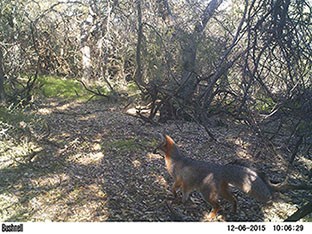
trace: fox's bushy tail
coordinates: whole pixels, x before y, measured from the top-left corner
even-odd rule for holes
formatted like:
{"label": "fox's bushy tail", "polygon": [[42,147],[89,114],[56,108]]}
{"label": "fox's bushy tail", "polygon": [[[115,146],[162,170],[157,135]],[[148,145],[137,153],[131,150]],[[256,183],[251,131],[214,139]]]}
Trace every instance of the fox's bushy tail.
{"label": "fox's bushy tail", "polygon": [[287,178],[284,182],[274,184],[269,180],[265,174],[252,169],[248,167],[242,165],[232,164],[227,164],[224,168],[223,173],[223,177],[231,184],[252,197],[260,201],[265,203],[271,201],[273,196],[273,192],[278,192],[290,190],[312,190],[312,185],[304,183],[298,184],[289,184]]}

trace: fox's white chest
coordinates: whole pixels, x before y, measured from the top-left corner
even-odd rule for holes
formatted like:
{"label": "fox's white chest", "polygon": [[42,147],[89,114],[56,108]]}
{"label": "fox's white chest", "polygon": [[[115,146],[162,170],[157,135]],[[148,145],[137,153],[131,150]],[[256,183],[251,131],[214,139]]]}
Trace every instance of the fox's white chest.
{"label": "fox's white chest", "polygon": [[172,177],[173,175],[173,164],[171,158],[166,156],[165,161],[167,170]]}

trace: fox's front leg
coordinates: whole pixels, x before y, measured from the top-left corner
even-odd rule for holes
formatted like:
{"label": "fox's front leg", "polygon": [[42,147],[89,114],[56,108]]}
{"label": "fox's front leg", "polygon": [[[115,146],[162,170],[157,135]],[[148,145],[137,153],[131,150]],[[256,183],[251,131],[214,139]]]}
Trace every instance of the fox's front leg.
{"label": "fox's front leg", "polygon": [[175,180],[174,185],[173,183],[172,192],[175,199],[177,196],[177,191],[181,186],[181,181],[179,180]]}
{"label": "fox's front leg", "polygon": [[182,194],[182,203],[186,203],[187,199],[188,200],[190,193],[189,189],[187,189],[187,188],[181,179],[176,179],[174,183],[172,188],[172,192],[175,198],[177,197],[177,192],[176,194],[177,189],[181,188]]}
{"label": "fox's front leg", "polygon": [[186,203],[186,202],[188,199],[190,194],[190,190],[188,189],[184,186],[182,186],[182,203]]}

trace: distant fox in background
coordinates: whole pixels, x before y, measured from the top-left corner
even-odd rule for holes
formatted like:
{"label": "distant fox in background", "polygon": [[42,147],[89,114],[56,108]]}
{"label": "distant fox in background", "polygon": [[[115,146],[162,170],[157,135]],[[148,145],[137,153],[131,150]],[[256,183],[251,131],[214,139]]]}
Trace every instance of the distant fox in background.
{"label": "distant fox in background", "polygon": [[229,189],[229,185],[236,187],[257,200],[266,203],[272,199],[272,193],[275,191],[279,191],[292,188],[301,189],[300,186],[285,184],[286,183],[273,184],[262,174],[245,166],[233,164],[222,165],[214,163],[199,161],[183,156],[170,136],[164,135],[161,143],[155,150],[159,149],[165,152],[165,161],[167,170],[174,180],[174,183],[172,189],[173,194],[176,198],[178,188],[182,193],[182,202],[185,203],[188,199],[191,192],[198,191],[206,201],[212,205],[212,210],[208,216],[210,220],[214,219],[220,209],[219,199],[220,197],[225,199],[232,203],[233,212],[236,212],[237,208],[237,200],[233,193]]}

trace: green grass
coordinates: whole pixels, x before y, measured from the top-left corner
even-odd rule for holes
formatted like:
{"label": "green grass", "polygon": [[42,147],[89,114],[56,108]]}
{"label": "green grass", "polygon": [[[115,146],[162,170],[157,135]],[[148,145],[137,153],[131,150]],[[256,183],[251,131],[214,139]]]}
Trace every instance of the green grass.
{"label": "green grass", "polygon": [[274,102],[272,98],[266,97],[267,98],[257,99],[256,102],[256,107],[255,105],[256,110],[260,111],[262,113],[269,113],[273,108],[276,103]]}
{"label": "green grass", "polygon": [[[92,98],[100,98],[93,93],[85,89],[82,83],[75,79],[71,78],[67,78],[50,75],[39,75],[37,81],[36,79],[36,84],[31,93],[35,99],[45,98],[57,98],[65,100],[73,100],[86,101]],[[101,84],[88,84],[87,87],[96,93],[100,92],[102,94],[110,96],[110,91],[105,83]],[[126,88],[130,96],[139,95],[140,91],[137,86],[134,82],[130,82]],[[15,83],[19,90],[23,90],[28,80],[27,75],[23,74],[18,79],[19,83]],[[5,88],[7,94],[11,94],[16,91],[12,90],[10,85],[6,83]]]}
{"label": "green grass", "polygon": [[[93,94],[87,91],[79,81],[71,79],[67,79],[53,76],[40,76],[38,80],[40,89],[38,93],[42,93],[45,97],[52,98],[62,98],[68,100],[76,99],[81,100],[87,100],[92,97]],[[107,94],[108,90],[104,87],[99,88],[99,89],[102,93]],[[94,89],[97,87],[90,87],[90,89]]]}
{"label": "green grass", "polygon": [[111,143],[110,148],[113,149],[120,151],[135,151],[138,147],[137,142],[136,144],[135,139],[119,139],[121,140],[117,140]]}
{"label": "green grass", "polygon": [[1,107],[0,105],[0,122],[6,123],[11,125],[15,125],[22,121],[27,123],[32,121],[35,118],[32,116],[27,114],[21,110],[19,109],[14,109],[12,110],[6,107]]}
{"label": "green grass", "polygon": [[[157,144],[157,141],[152,141],[144,139],[133,138],[131,139],[119,139],[114,141],[110,143],[109,148],[110,149],[115,150],[119,152],[134,152],[138,151],[138,149],[142,150],[150,148],[155,148]],[[105,148],[105,146],[102,147]]]}
{"label": "green grass", "polygon": [[127,86],[127,88],[129,92],[134,94],[140,91],[138,87],[135,83],[136,82],[129,82]]}
{"label": "green grass", "polygon": [[31,154],[34,150],[38,148],[36,144],[31,141],[32,134],[30,129],[36,128],[36,129],[40,128],[43,129],[42,126],[44,126],[44,120],[37,116],[26,112],[21,109],[15,108],[11,109],[7,107],[0,107],[0,159],[7,163],[5,163],[0,165],[0,169],[4,169],[7,165],[16,163],[16,161],[23,161],[27,160],[27,156]]}

